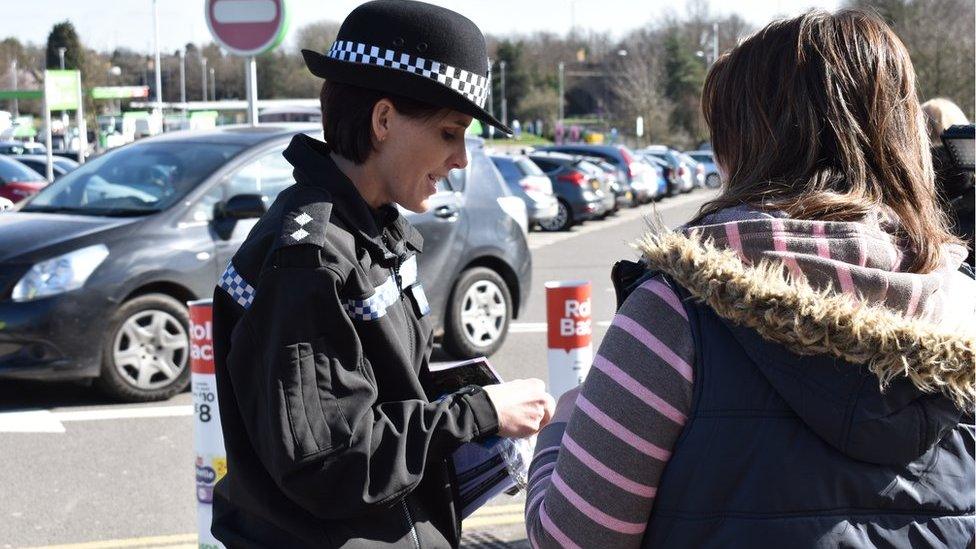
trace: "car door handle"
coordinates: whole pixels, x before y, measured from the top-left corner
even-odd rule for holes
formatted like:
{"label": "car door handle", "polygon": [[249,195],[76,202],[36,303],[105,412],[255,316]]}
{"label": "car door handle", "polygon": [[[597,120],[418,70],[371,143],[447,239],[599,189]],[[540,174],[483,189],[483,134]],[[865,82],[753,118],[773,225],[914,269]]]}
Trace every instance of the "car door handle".
{"label": "car door handle", "polygon": [[455,206],[443,205],[445,206],[440,206],[434,209],[434,215],[439,218],[450,219],[457,217],[459,210]]}

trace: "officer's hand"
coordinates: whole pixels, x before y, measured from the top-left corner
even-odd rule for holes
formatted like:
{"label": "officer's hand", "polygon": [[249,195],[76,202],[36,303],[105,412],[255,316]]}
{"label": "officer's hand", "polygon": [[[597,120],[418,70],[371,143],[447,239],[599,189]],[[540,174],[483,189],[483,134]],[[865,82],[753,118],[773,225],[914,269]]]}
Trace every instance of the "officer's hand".
{"label": "officer's hand", "polygon": [[509,382],[483,387],[495,408],[499,421],[498,434],[503,437],[522,438],[535,434],[550,421],[555,405],[553,397],[546,392],[544,382],[538,379],[522,379]]}

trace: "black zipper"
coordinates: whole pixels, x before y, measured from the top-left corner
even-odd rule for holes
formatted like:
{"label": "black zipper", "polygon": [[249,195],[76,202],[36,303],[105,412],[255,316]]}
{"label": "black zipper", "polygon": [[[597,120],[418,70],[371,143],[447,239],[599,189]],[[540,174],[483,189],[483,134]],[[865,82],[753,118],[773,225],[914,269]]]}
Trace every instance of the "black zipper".
{"label": "black zipper", "polygon": [[413,519],[407,504],[407,496],[404,496],[400,501],[410,531],[410,535],[414,544],[415,549],[421,549],[419,538],[415,527]]}
{"label": "black zipper", "polygon": [[[403,290],[403,282],[400,274],[401,262],[401,255],[395,255],[393,270],[393,275],[398,291],[398,295],[401,306],[404,311],[404,316],[406,321],[408,334],[409,358],[413,360],[415,353],[415,338],[414,329],[412,325],[412,316],[409,312],[412,308],[412,304],[403,304],[405,298]],[[382,236],[383,241],[388,250],[392,247],[385,232]]]}

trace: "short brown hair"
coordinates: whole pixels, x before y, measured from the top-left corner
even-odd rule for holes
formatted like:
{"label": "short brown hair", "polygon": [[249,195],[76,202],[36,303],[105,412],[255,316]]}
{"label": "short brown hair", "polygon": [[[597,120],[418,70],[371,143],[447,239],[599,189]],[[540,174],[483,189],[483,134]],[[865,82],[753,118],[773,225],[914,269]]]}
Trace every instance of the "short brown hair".
{"label": "short brown hair", "polygon": [[364,163],[374,149],[372,126],[372,113],[376,103],[385,98],[390,100],[399,113],[412,118],[429,119],[441,112],[442,108],[396,95],[342,83],[326,81],[322,86],[320,97],[324,135],[325,141],[330,150],[358,164]]}
{"label": "short brown hair", "polygon": [[930,272],[940,264],[942,243],[961,242],[948,231],[945,217],[938,205],[924,120],[916,94],[915,72],[905,46],[880,18],[863,10],[847,9],[832,13],[815,9],[797,17],[773,22],[715,61],[706,78],[702,99],[703,114],[710,129],[715,156],[727,179],[721,196],[703,206],[696,219],[733,205],[748,204],[768,210],[780,210],[794,218],[834,221],[859,221],[872,211],[885,206],[899,218],[899,237],[908,247],[906,268],[913,272]]}

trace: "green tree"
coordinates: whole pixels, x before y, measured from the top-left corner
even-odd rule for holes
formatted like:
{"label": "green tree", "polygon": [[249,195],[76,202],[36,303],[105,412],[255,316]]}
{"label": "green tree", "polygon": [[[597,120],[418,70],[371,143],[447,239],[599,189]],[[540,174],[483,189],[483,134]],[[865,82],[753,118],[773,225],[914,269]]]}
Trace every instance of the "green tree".
{"label": "green tree", "polygon": [[492,92],[494,112],[497,118],[501,119],[501,75],[500,62],[505,61],[505,94],[507,101],[507,113],[509,121],[523,115],[519,111],[519,104],[528,91],[528,75],[523,62],[523,55],[524,43],[520,41],[515,42],[508,40],[503,40],[498,46],[495,59],[491,68],[492,74]]}
{"label": "green tree", "polygon": [[73,25],[69,20],[54,25],[47,39],[46,60],[45,66],[49,69],[60,69],[60,63],[59,48],[66,48],[64,68],[77,70],[83,67],[85,54],[84,49]]}
{"label": "green tree", "polygon": [[700,96],[704,78],[704,67],[677,32],[670,32],[664,38],[664,96],[674,105],[669,120],[672,131],[683,132],[696,139],[703,137],[704,133],[699,108]]}

